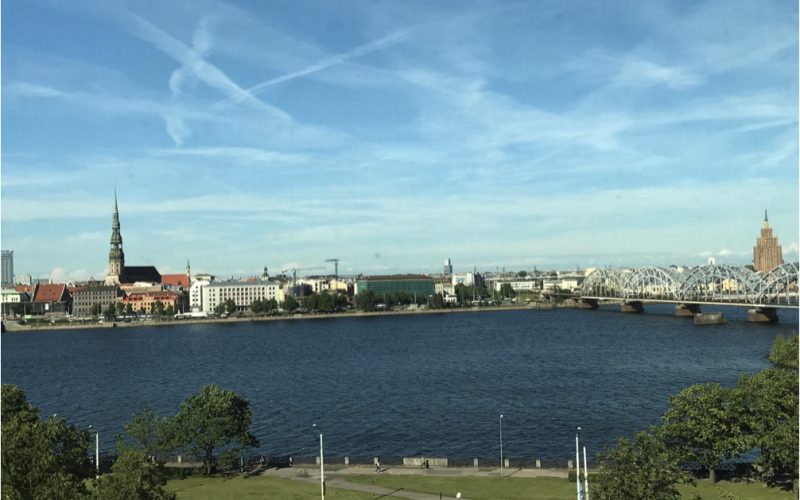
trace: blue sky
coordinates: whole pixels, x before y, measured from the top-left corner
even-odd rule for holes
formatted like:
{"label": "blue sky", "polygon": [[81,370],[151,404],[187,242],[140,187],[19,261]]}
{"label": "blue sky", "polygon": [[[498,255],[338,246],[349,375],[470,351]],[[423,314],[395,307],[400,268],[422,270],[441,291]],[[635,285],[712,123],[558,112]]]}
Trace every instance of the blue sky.
{"label": "blue sky", "polygon": [[327,258],[341,258],[340,273],[440,272],[447,257],[457,270],[571,269],[575,267],[701,264],[714,255],[719,263],[749,264],[766,208],[787,261],[798,259],[798,3],[726,0],[699,2],[419,2],[69,1],[10,0],[2,4],[2,247],[15,249],[15,273],[78,279],[106,275],[115,182],[127,264],[157,266],[162,273],[182,271],[188,257],[194,271],[243,277],[292,266],[322,266]]}

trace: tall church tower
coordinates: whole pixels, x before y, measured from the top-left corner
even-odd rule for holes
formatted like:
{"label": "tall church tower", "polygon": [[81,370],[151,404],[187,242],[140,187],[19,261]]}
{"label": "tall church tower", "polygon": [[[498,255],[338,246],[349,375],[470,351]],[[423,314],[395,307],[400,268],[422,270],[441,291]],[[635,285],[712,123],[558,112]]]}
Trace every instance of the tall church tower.
{"label": "tall church tower", "polygon": [[767,272],[774,268],[783,264],[782,253],[782,249],[778,242],[777,237],[773,237],[773,231],[768,221],[766,209],[765,212],[765,218],[763,226],[761,230],[761,237],[757,238],[757,244],[754,248],[754,259],[753,263],[755,271],[760,272]]}
{"label": "tall church tower", "polygon": [[106,278],[106,285],[120,284],[120,278],[124,273],[124,253],[122,247],[122,238],[120,232],[120,226],[118,209],[116,192],[115,188],[115,203],[112,224],[111,247],[109,255],[109,272]]}

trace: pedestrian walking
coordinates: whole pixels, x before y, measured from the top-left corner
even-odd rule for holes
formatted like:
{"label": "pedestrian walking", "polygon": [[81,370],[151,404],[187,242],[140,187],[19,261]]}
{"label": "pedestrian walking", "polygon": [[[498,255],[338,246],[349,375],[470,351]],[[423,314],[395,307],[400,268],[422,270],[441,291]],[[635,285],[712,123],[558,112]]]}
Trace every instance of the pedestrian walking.
{"label": "pedestrian walking", "polygon": [[380,464],[377,460],[376,463],[376,473],[380,473],[382,472],[381,469]]}

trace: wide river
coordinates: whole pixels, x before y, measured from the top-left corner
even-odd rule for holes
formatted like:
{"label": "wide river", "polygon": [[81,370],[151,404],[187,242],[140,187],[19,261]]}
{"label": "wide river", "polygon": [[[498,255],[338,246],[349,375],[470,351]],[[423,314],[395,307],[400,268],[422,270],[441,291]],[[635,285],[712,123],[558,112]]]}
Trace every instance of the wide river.
{"label": "wide river", "polygon": [[162,415],[176,414],[183,399],[211,382],[249,399],[254,413],[252,431],[262,444],[255,454],[313,456],[318,452],[318,437],[310,426],[316,422],[325,432],[325,456],[419,456],[465,458],[499,456],[499,416],[503,414],[503,454],[510,458],[565,460],[573,458],[575,427],[582,426],[581,440],[590,457],[622,437],[660,422],[670,395],[694,384],[712,382],[732,387],[743,372],[753,374],[773,365],[765,358],[776,336],[797,330],[798,312],[779,310],[779,325],[748,324],[744,308],[718,307],[729,321],[726,325],[697,327],[690,319],[674,317],[674,306],[647,306],[643,314],[622,314],[616,307],[598,310],[520,311],[410,315],[154,327],[9,333],[2,335],[2,382],[19,385],[44,415],[56,414],[84,427],[93,424],[101,433],[101,452],[114,450],[113,434],[120,433],[133,412],[152,406]]}

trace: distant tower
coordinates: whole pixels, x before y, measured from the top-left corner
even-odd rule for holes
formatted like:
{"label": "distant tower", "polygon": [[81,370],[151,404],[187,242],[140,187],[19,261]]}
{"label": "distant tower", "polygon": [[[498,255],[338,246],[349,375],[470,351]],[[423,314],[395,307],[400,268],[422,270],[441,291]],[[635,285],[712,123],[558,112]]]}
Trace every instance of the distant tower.
{"label": "distant tower", "polygon": [[112,224],[111,249],[109,255],[109,272],[106,278],[106,285],[120,284],[120,278],[124,273],[124,253],[122,247],[122,238],[120,232],[120,225],[116,191],[115,187],[114,197],[115,196],[114,210]]}
{"label": "distant tower", "polygon": [[451,276],[453,272],[453,271],[450,259],[449,258],[445,260],[444,271],[444,275],[447,276]]}
{"label": "distant tower", "polygon": [[191,276],[189,259],[187,258],[186,274],[188,278],[189,283],[191,283]]}
{"label": "distant tower", "polygon": [[13,256],[13,249],[9,250],[2,250],[2,285],[6,286],[11,285],[14,281]]}
{"label": "distant tower", "polygon": [[763,226],[761,230],[761,237],[757,238],[757,244],[754,248],[754,258],[753,263],[754,267],[757,272],[767,272],[774,268],[783,264],[782,253],[782,249],[778,242],[777,237],[773,237],[773,231],[769,224],[766,209],[765,212],[765,218]]}
{"label": "distant tower", "polygon": [[268,269],[266,263],[265,264],[262,275],[262,280],[264,281],[268,281],[269,279]]}

